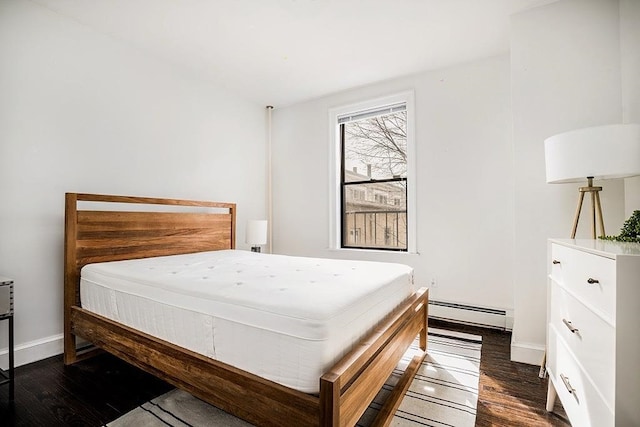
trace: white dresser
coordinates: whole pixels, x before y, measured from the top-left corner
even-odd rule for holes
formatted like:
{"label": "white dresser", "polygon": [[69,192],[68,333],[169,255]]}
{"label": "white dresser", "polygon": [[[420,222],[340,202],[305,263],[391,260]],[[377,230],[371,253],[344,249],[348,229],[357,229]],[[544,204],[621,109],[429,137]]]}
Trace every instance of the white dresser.
{"label": "white dresser", "polygon": [[546,364],[550,379],[547,400],[547,410],[552,410],[557,393],[573,427],[640,426],[640,244],[586,239],[550,239],[548,248],[549,256],[547,353]]}

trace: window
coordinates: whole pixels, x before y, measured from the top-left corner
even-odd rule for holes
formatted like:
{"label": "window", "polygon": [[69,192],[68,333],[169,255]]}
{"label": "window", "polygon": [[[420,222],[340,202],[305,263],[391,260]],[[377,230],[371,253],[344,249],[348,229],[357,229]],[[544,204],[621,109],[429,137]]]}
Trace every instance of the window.
{"label": "window", "polygon": [[333,194],[334,200],[332,217],[335,221],[332,232],[334,248],[395,250],[415,252],[412,209],[414,205],[413,176],[413,164],[412,117],[413,99],[412,92],[337,110],[331,112],[332,126],[333,162],[332,169],[337,174]]}

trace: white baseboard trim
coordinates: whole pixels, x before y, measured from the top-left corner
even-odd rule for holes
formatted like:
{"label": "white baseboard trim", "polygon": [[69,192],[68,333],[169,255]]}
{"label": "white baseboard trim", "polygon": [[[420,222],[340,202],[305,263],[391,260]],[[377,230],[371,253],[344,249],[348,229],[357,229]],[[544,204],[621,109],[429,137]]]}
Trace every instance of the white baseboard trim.
{"label": "white baseboard trim", "polygon": [[494,309],[440,301],[430,301],[429,306],[429,317],[461,323],[511,330],[513,325],[513,310]]}
{"label": "white baseboard trim", "polygon": [[516,342],[512,340],[511,345],[511,355],[510,357],[511,361],[540,366],[542,362],[545,352],[545,346],[536,344]]}
{"label": "white baseboard trim", "polygon": [[[63,353],[63,334],[56,335],[32,341],[15,346],[14,351],[14,361],[15,367],[21,366]],[[0,367],[5,370],[8,368],[8,348],[5,348],[0,351]]]}
{"label": "white baseboard trim", "polygon": [[514,310],[512,309],[507,309],[506,312],[506,319],[505,323],[506,325],[505,329],[508,331],[512,331],[513,330],[514,322]]}

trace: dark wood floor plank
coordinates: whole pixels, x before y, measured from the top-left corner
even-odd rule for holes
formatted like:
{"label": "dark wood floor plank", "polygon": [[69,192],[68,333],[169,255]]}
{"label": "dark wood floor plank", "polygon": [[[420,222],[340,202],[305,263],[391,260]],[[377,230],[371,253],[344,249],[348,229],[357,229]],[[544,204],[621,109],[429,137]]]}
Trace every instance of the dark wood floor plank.
{"label": "dark wood floor plank", "polygon": [[169,385],[109,355],[105,354],[91,360],[88,360],[71,367],[65,367],[62,362],[62,357],[58,356],[17,368],[16,377],[15,403],[12,408],[8,403],[8,391],[6,387],[0,387],[0,426],[52,426],[100,426],[126,413],[142,403],[171,389]]}
{"label": "dark wood floor plank", "polygon": [[450,329],[483,336],[481,355],[479,392],[476,426],[545,426],[570,427],[561,405],[557,403],[553,413],[548,413],[545,409],[547,384],[548,379],[542,379],[538,377],[539,367],[510,361],[511,333],[501,330],[462,325],[430,319],[429,325],[446,329]]}
{"label": "dark wood floor plank", "polygon": [[[0,385],[0,426],[40,427],[99,426],[115,419],[145,402],[170,390],[171,386],[107,354],[103,354],[70,367],[64,367],[61,355],[16,368],[15,405],[8,405],[8,387]],[[477,420],[476,426],[569,426],[561,406],[557,403],[554,413],[546,413],[545,408],[547,380],[538,378],[538,367],[511,362],[509,354],[511,334],[504,331],[450,323],[430,319],[429,325],[483,336]]]}

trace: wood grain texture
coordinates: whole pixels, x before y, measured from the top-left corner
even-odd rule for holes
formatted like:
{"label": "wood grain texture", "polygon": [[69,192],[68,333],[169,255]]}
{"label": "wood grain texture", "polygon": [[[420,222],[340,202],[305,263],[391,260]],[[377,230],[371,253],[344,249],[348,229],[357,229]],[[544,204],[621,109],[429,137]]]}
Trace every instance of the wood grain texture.
{"label": "wood grain texture", "polygon": [[[387,316],[372,333],[348,354],[343,357],[327,374],[339,376],[341,382],[340,387],[341,389],[353,379],[363,368],[367,361],[374,357],[379,348],[389,341],[406,322],[417,316],[425,316],[428,298],[428,289],[422,288],[405,301],[405,309],[401,311],[395,311],[396,315]],[[426,348],[426,327],[418,331],[425,339],[425,350]],[[426,326],[426,317],[422,317],[422,324]]]}
{"label": "wood grain texture", "polygon": [[77,195],[68,193],[65,197],[65,224],[64,247],[64,289],[63,296],[64,306],[63,319],[64,357],[64,364],[71,364],[77,361],[76,339],[75,335],[71,333],[71,311],[72,307],[79,304],[79,271],[76,259],[77,219]]}
{"label": "wood grain texture", "polygon": [[[310,426],[318,424],[318,403],[315,397],[286,387],[185,349],[74,306],[72,310],[73,332],[87,339],[110,353],[228,412],[236,415],[256,425],[273,426],[291,425]],[[280,409],[276,412],[272,411],[275,407]]]}
{"label": "wood grain texture", "polygon": [[134,196],[106,195],[83,193],[66,193],[73,195],[76,200],[81,201],[101,202],[112,203],[141,204],[149,204],[181,206],[206,207],[235,208],[235,204],[222,202],[202,201],[168,198],[158,198]]}
{"label": "wood grain texture", "polygon": [[[347,426],[355,424],[377,392],[382,386],[395,366],[417,335],[426,336],[426,312],[428,304],[428,289],[422,288],[406,301],[404,305],[390,315],[364,340],[320,378],[321,405],[333,402],[337,409],[321,407],[323,417],[332,419],[332,425]],[[328,393],[325,400],[324,393]]]}
{"label": "wood grain texture", "polygon": [[125,259],[129,259],[227,249],[232,248],[230,228],[232,223],[231,214],[212,214],[149,212],[118,212],[84,211],[77,214],[77,235],[76,246],[78,267],[91,263]]}
{"label": "wood grain texture", "polygon": [[[80,268],[89,263],[235,248],[235,205],[226,203],[187,201],[183,200],[67,193],[66,197],[64,330],[65,344],[64,362],[68,365],[79,361],[74,337],[80,336],[118,357],[227,411],[256,425],[271,426],[291,425],[302,426],[352,426],[364,411],[418,333],[426,346],[428,292],[424,288],[409,298],[381,322],[382,326],[371,333],[350,353],[321,379],[320,397],[307,395],[189,351],[86,311],[80,307],[79,292]],[[116,210],[96,210],[78,209],[78,202],[151,204],[156,205],[222,208],[229,212],[198,213]]]}
{"label": "wood grain texture", "polygon": [[[80,269],[88,263],[110,261],[235,248],[235,225],[236,209],[235,204],[214,202],[172,199],[66,193],[65,198],[64,302],[64,358],[66,365],[77,361],[76,338],[71,332],[70,308],[80,304],[79,291]],[[211,209],[216,211],[204,213],[190,211],[180,212],[163,212],[160,207],[152,211],[130,212],[123,209],[122,204],[145,205],[158,205],[172,207]],[[83,202],[97,202],[102,205],[113,205],[115,210],[99,211],[78,207]],[[219,213],[220,208],[226,213]]]}
{"label": "wood grain texture", "polygon": [[[359,348],[360,354],[372,354],[369,361],[361,361],[362,369],[359,375],[353,375],[343,392],[339,387],[341,376],[331,373],[323,375],[324,386],[319,397],[308,395],[288,388],[158,339],[84,310],[76,306],[71,309],[72,333],[88,340],[112,354],[224,410],[259,426],[278,426],[287,425],[306,426],[329,425],[351,426],[357,421],[415,337],[427,327],[422,323],[428,292],[422,290],[417,301],[414,296],[391,314],[384,323],[393,325],[398,328],[395,332],[378,331],[375,336],[389,336],[386,342],[374,352],[367,343],[377,343],[375,339],[367,338]],[[326,386],[334,392],[325,396]],[[416,303],[420,309],[416,312]],[[406,320],[399,323],[398,319]]]}
{"label": "wood grain texture", "polygon": [[[384,347],[385,351],[377,354],[364,365],[361,373],[350,379],[351,383],[342,393],[340,401],[340,426],[350,426],[354,425],[367,408],[361,405],[362,400],[370,403],[381,388],[417,335],[424,327],[421,315],[414,316],[405,321],[396,331],[397,332]],[[389,416],[393,416],[392,412]]]}
{"label": "wood grain texture", "polygon": [[397,410],[400,405],[416,374],[425,358],[427,353],[423,351],[422,353],[414,356],[408,365],[405,371],[379,411],[371,426],[369,427],[386,427],[390,425]]}

